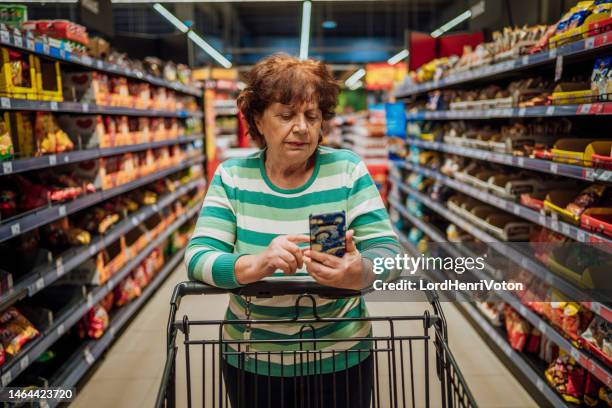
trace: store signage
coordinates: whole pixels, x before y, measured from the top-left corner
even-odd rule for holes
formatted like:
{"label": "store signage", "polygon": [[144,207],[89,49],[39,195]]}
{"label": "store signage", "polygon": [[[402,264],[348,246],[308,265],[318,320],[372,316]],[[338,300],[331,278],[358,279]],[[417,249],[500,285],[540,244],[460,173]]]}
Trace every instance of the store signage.
{"label": "store signage", "polygon": [[366,65],[365,88],[369,90],[389,90],[393,88],[394,83],[398,82],[402,82],[406,74],[407,68],[406,63],[404,62],[391,65],[386,62],[379,63],[371,63]]}

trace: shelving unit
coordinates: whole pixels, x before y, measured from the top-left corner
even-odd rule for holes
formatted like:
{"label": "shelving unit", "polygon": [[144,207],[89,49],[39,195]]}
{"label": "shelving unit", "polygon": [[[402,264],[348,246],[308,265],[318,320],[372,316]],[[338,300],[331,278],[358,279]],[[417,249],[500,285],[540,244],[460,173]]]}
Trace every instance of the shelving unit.
{"label": "shelving unit", "polygon": [[[179,215],[160,232],[142,229],[147,238],[145,247],[137,253],[129,248],[124,251],[126,262],[101,285],[81,286],[82,296],[62,306],[61,310],[55,310],[47,328],[39,328],[40,335],[25,344],[17,354],[8,357],[0,367],[0,386],[7,387],[83,318],[93,306],[99,302],[138,267],[156,247],[163,243],[181,227],[194,219],[200,208],[200,201],[191,202],[190,208],[179,212],[180,206],[175,206],[185,195],[201,191],[205,185],[204,178],[192,178],[169,190],[152,204],[144,205],[117,222],[102,234],[94,236],[89,244],[68,249],[59,254],[49,255],[49,259],[24,274],[0,295],[0,312],[13,304],[17,306],[50,287],[98,254],[115,244],[130,232],[153,218],[167,213],[168,209],[176,208]],[[107,189],[100,189],[68,201],[53,203],[19,215],[0,221],[0,243],[19,237],[33,230],[80,211],[86,210],[109,199],[132,191],[205,162],[204,148],[205,138],[201,130],[192,130],[176,138],[105,148],[91,148],[0,162],[0,177],[10,177],[91,160],[173,146],[189,147],[190,154],[177,165],[158,167],[157,171]],[[110,345],[120,331],[181,261],[184,253],[183,249],[172,255],[143,290],[142,295],[114,312],[108,327],[100,339],[84,341],[79,349],[66,361],[62,361],[62,367],[50,380],[50,384],[75,386],[88,370]],[[140,72],[124,68],[82,55],[78,55],[5,29],[0,24],[0,44],[42,57],[59,61],[63,64],[89,68],[94,71],[131,78],[198,98],[203,96],[203,90],[176,82],[171,82]],[[140,109],[98,105],[90,103],[45,101],[0,97],[0,111],[37,111],[76,115],[96,114],[188,119],[203,119],[202,99],[198,101],[199,107],[197,111]]]}
{"label": "shelving unit", "polygon": [[140,80],[154,85],[163,87],[194,96],[201,97],[202,91],[194,87],[184,85],[178,82],[170,82],[158,77],[138,71],[124,68],[114,64],[110,64],[104,61],[92,58],[86,55],[81,55],[73,53],[61,48],[55,47],[41,41],[36,41],[32,38],[20,35],[15,31],[0,29],[0,45],[16,48],[37,55],[57,60],[62,62],[79,65],[93,69],[97,71],[118,75]]}
{"label": "shelving unit", "polygon": [[[396,89],[394,97],[405,98],[407,121],[443,121],[456,120],[475,121],[538,118],[566,118],[576,121],[580,119],[606,120],[612,113],[612,103],[603,101],[595,103],[490,109],[448,110],[431,111],[413,107],[413,103],[427,92],[449,88],[476,87],[497,81],[523,78],[536,71],[541,75],[544,69],[554,69],[555,65],[575,65],[604,55],[612,49],[612,33],[606,32],[554,48],[462,72],[451,74],[441,79],[419,84],[406,83]],[[564,294],[609,322],[612,322],[612,295],[603,294],[595,302],[587,289],[557,274],[516,245],[503,241],[478,227],[470,220],[452,211],[443,203],[436,201],[406,184],[396,175],[389,178],[398,191],[421,203],[431,211],[487,245],[501,256],[527,271],[533,276]],[[495,195],[492,191],[472,185],[415,162],[407,160],[395,164],[395,168],[422,175],[456,191],[532,223],[541,226],[578,242],[597,245],[602,250],[612,255],[612,241],[610,237],[561,220],[556,215],[531,209],[513,200]],[[433,141],[412,137],[406,140],[407,147],[413,147],[507,166],[508,171],[523,169],[590,182],[612,183],[612,171],[608,169],[587,167],[450,144],[439,138]],[[527,383],[531,383],[552,406],[570,406],[545,381],[539,367],[534,366],[528,357],[512,349],[499,329],[494,327],[473,305],[461,302],[461,308],[486,339],[501,350]],[[589,352],[579,348],[543,318],[524,305],[512,293],[499,291],[495,294],[500,300],[510,305],[528,322],[535,327],[547,338],[571,355],[576,362],[602,381],[608,388],[612,387],[612,372],[603,361]],[[425,234],[430,240],[450,246],[450,256],[466,256],[465,253],[452,253],[459,248],[449,243],[443,233],[424,220],[411,214],[402,202],[395,197],[389,200],[391,206],[400,216]],[[405,236],[401,239],[404,246],[412,245]]]}
{"label": "shelving unit", "polygon": [[465,85],[471,82],[486,79],[490,80],[501,74],[517,74],[525,70],[546,65],[552,66],[560,56],[566,62],[572,62],[573,59],[607,51],[612,44],[612,34],[608,32],[580,40],[575,41],[557,48],[553,48],[529,55],[525,55],[518,58],[450,75],[445,78],[420,84],[405,84],[399,87],[395,93],[395,97],[402,98],[442,88],[459,85]]}
{"label": "shelving unit", "polygon": [[[523,373],[530,384],[534,384],[536,388],[553,407],[570,407],[544,380],[541,375],[525,355],[513,349],[507,341],[500,329],[493,326],[471,303],[470,298],[459,292],[457,295],[459,301],[457,306],[461,309],[477,324],[478,328],[488,336],[492,340],[494,345],[501,351],[514,366],[518,370]],[[402,216],[406,218],[418,228],[422,230],[436,242],[445,242],[440,233],[434,228],[423,222],[418,218],[409,213],[405,208],[400,205],[396,199],[392,198],[389,201],[394,209],[396,209]],[[413,254],[418,254],[419,252],[401,231],[394,229],[399,238],[400,242],[407,251]],[[445,277],[441,272],[431,269],[430,274],[439,282],[444,281]]]}

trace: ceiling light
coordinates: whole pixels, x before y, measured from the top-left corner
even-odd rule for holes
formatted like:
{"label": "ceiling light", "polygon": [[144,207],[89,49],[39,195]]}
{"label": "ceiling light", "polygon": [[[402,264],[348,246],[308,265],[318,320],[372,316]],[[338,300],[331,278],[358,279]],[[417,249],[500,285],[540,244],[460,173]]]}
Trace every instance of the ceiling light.
{"label": "ceiling light", "polygon": [[300,50],[299,57],[302,61],[308,58],[309,43],[310,31],[310,25],[312,4],[310,0],[303,1],[302,20],[301,35],[300,46]]}
{"label": "ceiling light", "polygon": [[363,86],[363,82],[360,80],[358,80],[358,81],[350,86],[348,86],[349,89],[353,91],[358,89]]}
{"label": "ceiling light", "polygon": [[365,76],[366,72],[364,68],[361,68],[354,73],[345,81],[345,85],[350,88],[350,87],[354,85],[364,76]]}
{"label": "ceiling light", "polygon": [[409,56],[409,52],[406,48],[388,59],[387,61],[389,65],[394,65],[401,61]]}
{"label": "ceiling light", "polygon": [[431,34],[432,37],[436,38],[440,36],[444,33],[456,26],[472,17],[472,10],[468,10],[446,23],[439,28],[433,31]]}
{"label": "ceiling light", "polygon": [[328,21],[323,21],[321,25],[323,29],[334,29],[338,26],[337,25],[336,21],[330,20],[326,20]]}
{"label": "ceiling light", "polygon": [[180,31],[186,33],[190,28],[158,2],[153,5],[154,9]]}
{"label": "ceiling light", "polygon": [[191,40],[222,66],[228,69],[232,67],[232,63],[228,59],[215,49],[203,39],[199,35],[193,31],[189,31],[188,36]]}

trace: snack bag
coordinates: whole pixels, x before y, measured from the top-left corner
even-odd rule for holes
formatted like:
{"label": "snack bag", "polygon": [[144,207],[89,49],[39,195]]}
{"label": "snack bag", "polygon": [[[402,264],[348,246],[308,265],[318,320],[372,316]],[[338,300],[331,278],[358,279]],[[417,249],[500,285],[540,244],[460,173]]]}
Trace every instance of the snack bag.
{"label": "snack bag", "polygon": [[87,337],[94,339],[99,339],[104,333],[109,324],[109,317],[105,308],[98,304],[92,307],[82,319],[79,323],[79,337],[83,339]]}
{"label": "snack bag", "polygon": [[574,200],[565,207],[565,208],[575,216],[578,217],[587,209],[594,206],[601,201],[606,201],[606,198],[611,195],[612,190],[607,188],[605,184],[593,184],[582,191]]}
{"label": "snack bag", "polygon": [[10,307],[0,315],[0,341],[2,344],[6,353],[13,356],[19,352],[26,343],[40,334],[36,328],[14,307]]}
{"label": "snack bag", "polygon": [[0,161],[12,160],[14,156],[14,152],[13,143],[11,137],[9,124],[6,121],[3,116],[0,115]]}
{"label": "snack bag", "polygon": [[41,112],[36,112],[35,129],[35,137],[38,148],[37,154],[47,154],[60,153],[74,149],[74,144],[68,136],[59,126],[55,118],[51,113]]}
{"label": "snack bag", "polygon": [[120,282],[118,286],[115,289],[115,305],[120,307],[124,305],[133,299],[141,295],[141,291],[139,286],[137,284],[132,278],[128,276],[127,278]]}

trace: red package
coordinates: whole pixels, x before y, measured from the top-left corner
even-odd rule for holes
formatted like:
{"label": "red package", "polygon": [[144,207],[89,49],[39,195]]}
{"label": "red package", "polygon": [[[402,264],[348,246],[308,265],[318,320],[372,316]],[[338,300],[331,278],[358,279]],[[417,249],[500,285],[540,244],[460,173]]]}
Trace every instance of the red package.
{"label": "red package", "polygon": [[541,340],[542,338],[541,333],[535,328],[533,328],[529,337],[526,345],[525,352],[534,354],[539,353]]}
{"label": "red package", "polygon": [[82,338],[88,337],[94,339],[99,339],[104,333],[109,324],[109,317],[105,308],[98,304],[91,308],[79,323],[79,336]]}
{"label": "red package", "polygon": [[115,305],[120,307],[124,305],[133,299],[141,295],[141,291],[140,288],[132,278],[128,276],[127,278],[120,282],[118,286],[115,289]]}
{"label": "red package", "polygon": [[112,310],[114,302],[114,293],[115,292],[111,291],[100,301],[100,305],[105,308],[108,313]]}
{"label": "red package", "polygon": [[143,264],[140,264],[132,273],[132,279],[133,277],[135,283],[142,289],[148,285],[149,281],[149,276],[146,272],[145,268]]}
{"label": "red package", "polygon": [[584,393],[586,380],[585,369],[577,365],[570,359],[568,355],[562,355],[553,361],[550,366],[546,369],[545,374],[546,378],[553,388],[562,396],[565,401],[577,404],[581,404]]}
{"label": "red package", "polygon": [[519,351],[523,351],[524,348],[527,341],[528,334],[530,333],[530,325],[526,320],[519,316],[517,312],[508,305],[504,311],[506,328],[508,341],[513,349]]}
{"label": "red package", "polygon": [[12,356],[18,353],[25,344],[40,334],[36,328],[14,307],[11,307],[0,315],[0,340],[6,353]]}
{"label": "red package", "polygon": [[4,348],[2,344],[0,344],[0,366],[2,366],[4,364],[5,360],[5,353]]}

